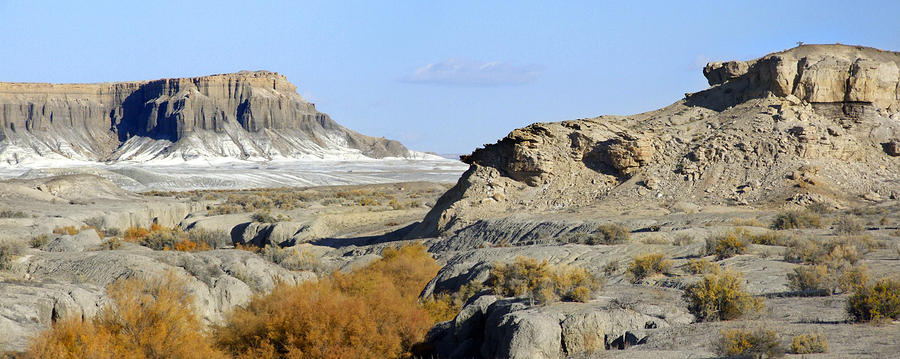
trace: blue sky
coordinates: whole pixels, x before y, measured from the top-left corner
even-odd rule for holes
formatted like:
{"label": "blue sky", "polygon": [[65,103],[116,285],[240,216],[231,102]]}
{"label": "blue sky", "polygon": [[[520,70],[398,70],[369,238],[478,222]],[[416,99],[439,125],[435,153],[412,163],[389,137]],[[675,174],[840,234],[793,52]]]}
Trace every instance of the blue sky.
{"label": "blue sky", "polygon": [[298,86],[298,91],[339,123],[365,134],[399,139],[411,148],[442,153],[467,153],[481,144],[494,142],[515,128],[534,122],[548,122],[610,114],[629,114],[660,108],[707,86],[700,69],[708,61],[748,59],[795,46],[796,42],[858,44],[900,51],[900,1],[613,1],[281,1],[161,1],[136,3],[125,1],[0,1],[0,81],[72,83],[155,79],[263,69],[280,72]]}

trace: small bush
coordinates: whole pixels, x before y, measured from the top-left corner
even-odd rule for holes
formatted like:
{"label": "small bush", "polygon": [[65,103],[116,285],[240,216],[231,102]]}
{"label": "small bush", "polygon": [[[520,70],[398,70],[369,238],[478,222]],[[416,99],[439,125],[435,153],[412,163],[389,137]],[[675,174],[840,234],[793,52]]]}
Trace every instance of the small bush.
{"label": "small bush", "polygon": [[130,242],[134,243],[138,243],[145,239],[151,233],[148,229],[141,227],[128,227],[124,232],[124,240]]}
{"label": "small bush", "polygon": [[852,292],[856,287],[869,283],[870,278],[867,266],[863,265],[858,266],[854,266],[848,269],[841,270],[838,276],[838,288],[841,292],[846,293]]}
{"label": "small bush", "polygon": [[900,319],[900,281],[892,279],[882,279],[873,284],[869,284],[858,286],[848,300],[846,308],[847,311],[854,321],[861,322],[878,321],[890,319]]}
{"label": "small bush", "polygon": [[720,266],[705,259],[689,259],[686,265],[687,271],[692,274],[719,274]]}
{"label": "small bush", "polygon": [[203,243],[207,246],[213,249],[217,249],[232,246],[233,243],[230,235],[223,230],[213,230],[211,231],[200,228],[201,229],[193,229],[186,232],[187,236],[187,240],[199,243]]}
{"label": "small bush", "polygon": [[102,250],[114,250],[119,249],[122,245],[122,241],[117,237],[108,237],[103,240],[103,241],[100,246],[101,251]]}
{"label": "small bush", "polygon": [[204,242],[199,242],[187,239],[185,239],[175,243],[172,249],[179,251],[189,252],[202,251],[207,251],[212,249],[209,245]]}
{"label": "small bush", "polygon": [[822,333],[806,333],[793,337],[791,347],[791,352],[795,354],[803,354],[826,353],[828,350],[828,346],[827,337]]}
{"label": "small bush", "polygon": [[0,218],[25,218],[29,217],[27,213],[17,210],[3,209],[1,210],[0,211]]}
{"label": "small bush", "polygon": [[789,286],[792,290],[800,292],[805,295],[828,295],[832,294],[837,284],[833,272],[825,265],[807,265],[794,268],[793,272],[787,274]]}
{"label": "small bush", "polygon": [[542,261],[525,257],[517,257],[513,263],[506,264],[496,263],[492,268],[486,284],[491,288],[495,294],[509,297],[527,295],[533,302],[546,303],[558,300],[583,301],[589,300],[592,293],[600,287],[600,281],[595,277],[582,268],[563,266],[552,266],[546,260]]}
{"label": "small bush", "polygon": [[177,243],[181,241],[177,232],[169,230],[160,230],[152,232],[140,242],[141,245],[155,250],[160,250],[173,249]]}
{"label": "small bush", "polygon": [[763,307],[763,301],[748,294],[743,287],[743,279],[740,274],[730,271],[725,271],[719,274],[707,275],[698,283],[688,286],[684,291],[683,297],[688,303],[688,310],[700,321],[732,320],[748,314],[760,311]]}
{"label": "small bush", "polygon": [[42,234],[37,236],[33,237],[29,240],[29,244],[31,248],[41,248],[49,243],[49,235],[45,234]]}
{"label": "small bush", "polygon": [[775,331],[759,329],[753,331],[740,329],[729,329],[721,331],[721,335],[716,348],[717,354],[727,357],[769,357],[767,358],[782,357],[784,354],[784,349],[781,344]]}
{"label": "small bush", "polygon": [[0,239],[0,270],[10,269],[13,259],[19,256],[25,249],[24,244],[18,241],[13,240],[9,239]]}
{"label": "small bush", "polygon": [[659,274],[664,274],[670,272],[671,268],[671,261],[665,259],[664,253],[653,253],[635,257],[628,269],[632,283],[638,283],[648,277]]}
{"label": "small bush", "polygon": [[255,222],[266,223],[274,223],[286,221],[290,221],[292,218],[285,216],[281,214],[273,215],[267,211],[260,211],[262,212],[257,212],[251,215],[251,219]]}
{"label": "small bush", "polygon": [[746,230],[740,229],[730,231],[723,235],[718,235],[707,238],[706,243],[706,254],[709,255],[716,254],[716,260],[720,260],[732,257],[736,255],[745,253],[749,244],[748,233]]}
{"label": "small bush", "polygon": [[793,229],[816,228],[821,228],[821,217],[818,215],[810,211],[790,211],[788,212],[783,212],[778,214],[773,221],[771,228],[776,230]]}
{"label": "small bush", "polygon": [[630,231],[624,226],[617,224],[600,225],[598,228],[597,236],[593,237],[595,243],[587,243],[590,244],[623,244],[629,241]]}
{"label": "small bush", "polygon": [[833,222],[833,226],[835,234],[853,235],[861,233],[865,229],[862,222],[858,218],[854,216],[847,215],[839,217]]}
{"label": "small bush", "polygon": [[443,322],[454,318],[462,309],[469,299],[480,292],[484,289],[483,284],[477,281],[473,281],[465,285],[455,292],[451,293],[442,293],[436,294],[422,303],[423,307],[435,322]]}
{"label": "small bush", "polygon": [[53,230],[54,235],[55,234],[64,235],[69,235],[73,236],[79,233],[79,231],[76,227],[72,226],[64,226],[62,227],[58,227]]}

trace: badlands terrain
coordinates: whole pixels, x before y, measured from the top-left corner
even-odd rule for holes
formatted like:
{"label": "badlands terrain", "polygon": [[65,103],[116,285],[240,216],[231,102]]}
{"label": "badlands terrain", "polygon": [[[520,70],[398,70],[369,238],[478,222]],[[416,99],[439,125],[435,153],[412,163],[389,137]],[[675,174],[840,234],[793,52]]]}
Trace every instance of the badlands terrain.
{"label": "badlands terrain", "polygon": [[[350,272],[377,260],[386,248],[421,242],[442,267],[421,292],[420,303],[457,297],[452,314],[439,318],[416,346],[416,355],[444,358],[703,358],[735,355],[888,358],[900,353],[900,284],[880,312],[851,306],[877,281],[900,274],[900,54],[860,46],[806,45],[747,61],[711,63],[703,71],[711,87],[658,110],[630,116],[608,116],[526,126],[461,158],[469,166],[455,184],[434,180],[404,183],[402,174],[383,184],[323,186],[286,179],[274,188],[249,189],[256,186],[139,186],[120,177],[124,171],[103,168],[66,173],[52,168],[0,182],[0,265],[0,349],[12,353],[27,350],[31,338],[66,317],[92,318],[110,301],[106,288],[118,279],[147,277],[173,271],[185,279],[198,313],[206,325],[222,324],[229,312],[277,286],[321,280],[333,271]],[[5,144],[6,162],[42,158],[126,162],[138,148],[142,158],[187,161],[202,152],[201,158],[277,159],[300,150],[266,129],[294,129],[275,120],[282,114],[260,115],[255,104],[301,100],[268,72],[173,81],[100,85],[83,91],[86,115],[58,123],[23,105],[43,90],[51,106],[74,106],[54,98],[53,90],[28,87],[2,91]],[[301,142],[331,144],[324,138],[338,138],[343,150],[367,156],[413,158],[416,154],[388,142],[337,129],[338,135],[309,135],[335,126],[311,114]],[[499,281],[505,267],[583,268],[591,283],[585,290],[549,295],[528,277]],[[204,100],[214,81],[230,82],[233,76],[249,76],[250,96],[228,91],[228,101]],[[83,131],[109,131],[102,142],[76,141]],[[164,235],[139,235],[138,229],[177,234],[188,240],[166,242]],[[204,122],[210,108],[228,108],[220,122]],[[55,132],[72,139],[68,146],[47,145]],[[228,133],[233,142],[206,139]],[[310,106],[293,106],[291,111],[313,111]],[[139,96],[141,106],[122,100]],[[560,277],[550,287],[566,288]],[[240,110],[244,98],[252,110]]]}

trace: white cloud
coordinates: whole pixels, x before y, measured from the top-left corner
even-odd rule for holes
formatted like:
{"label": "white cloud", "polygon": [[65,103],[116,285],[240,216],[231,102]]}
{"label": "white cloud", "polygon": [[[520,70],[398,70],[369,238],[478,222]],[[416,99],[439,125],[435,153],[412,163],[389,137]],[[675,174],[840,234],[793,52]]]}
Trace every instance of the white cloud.
{"label": "white cloud", "polygon": [[520,85],[532,82],[539,78],[542,73],[540,67],[533,65],[516,65],[498,61],[486,62],[481,62],[463,58],[453,58],[441,62],[428,64],[417,69],[411,74],[404,77],[402,81],[412,83],[450,85],[488,86],[507,85]]}

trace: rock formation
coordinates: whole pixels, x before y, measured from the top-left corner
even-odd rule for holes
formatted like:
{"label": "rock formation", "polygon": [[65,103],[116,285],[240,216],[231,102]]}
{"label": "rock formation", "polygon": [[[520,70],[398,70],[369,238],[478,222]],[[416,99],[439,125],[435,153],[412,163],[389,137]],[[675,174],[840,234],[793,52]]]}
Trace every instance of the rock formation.
{"label": "rock formation", "polygon": [[400,142],[366,136],[342,127],[301,97],[283,75],[266,71],[244,72],[230,74],[136,82],[83,84],[0,83],[0,161],[10,164],[41,158],[104,161],[163,159],[189,159],[201,157],[230,157],[244,159],[365,156],[370,157],[406,157],[412,155]]}
{"label": "rock formation", "polygon": [[411,237],[446,236],[479,221],[511,212],[536,213],[600,206],[614,212],[649,204],[657,206],[675,203],[754,205],[807,204],[820,201],[833,206],[856,201],[877,201],[900,196],[900,168],[896,144],[900,139],[900,53],[846,45],[805,45],[754,60],[711,63],[703,70],[712,88],[690,95],[666,108],[631,116],[607,116],[554,123],[537,123],[514,131],[505,138],[461,158],[471,166],[454,188],[445,193]]}

